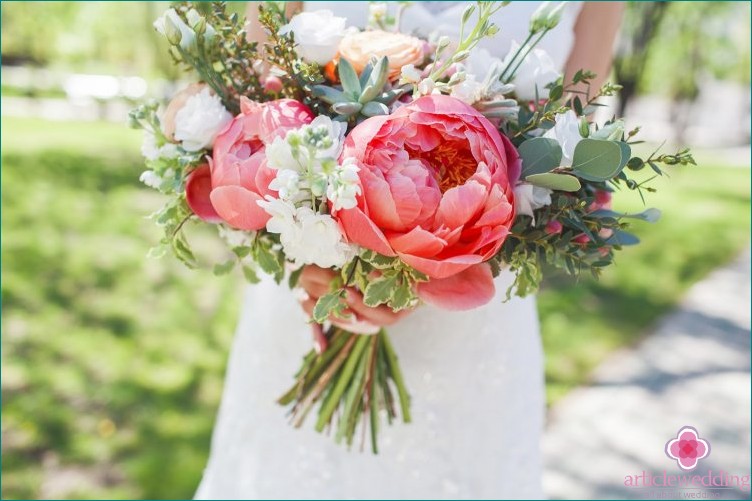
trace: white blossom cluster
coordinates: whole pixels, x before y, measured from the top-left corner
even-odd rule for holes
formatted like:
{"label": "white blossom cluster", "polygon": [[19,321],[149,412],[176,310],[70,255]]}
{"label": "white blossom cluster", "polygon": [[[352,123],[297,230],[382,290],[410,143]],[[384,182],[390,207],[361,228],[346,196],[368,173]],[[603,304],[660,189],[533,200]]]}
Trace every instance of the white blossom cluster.
{"label": "white blossom cluster", "polygon": [[343,238],[338,225],[326,211],[329,202],[333,210],[351,209],[357,205],[356,198],[361,192],[358,174],[359,168],[353,158],[338,162],[343,146],[346,124],[334,121],[325,116],[319,116],[309,124],[288,132],[284,137],[277,137],[266,149],[267,165],[278,172],[268,187],[278,193],[278,198],[269,197],[259,203],[272,217],[267,224],[267,231],[280,234],[280,239],[286,254],[298,264],[315,264],[321,267],[342,266],[352,257],[353,251]]}

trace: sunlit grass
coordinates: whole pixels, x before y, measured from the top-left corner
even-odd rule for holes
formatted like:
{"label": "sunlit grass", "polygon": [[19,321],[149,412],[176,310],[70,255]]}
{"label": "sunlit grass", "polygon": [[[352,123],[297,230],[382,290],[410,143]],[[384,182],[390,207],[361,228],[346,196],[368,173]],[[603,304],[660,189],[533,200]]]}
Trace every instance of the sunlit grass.
{"label": "sunlit grass", "polygon": [[[2,118],[2,451],[3,455],[2,494],[3,498],[74,497],[191,497],[205,465],[229,345],[236,322],[242,279],[216,278],[208,270],[190,271],[170,259],[155,261],[144,258],[148,248],[159,240],[159,231],[144,217],[157,208],[161,199],[140,185],[139,135],[119,124],[64,123]],[[624,252],[599,283],[558,278],[549,281],[540,301],[550,398],[556,398],[575,385],[585,382],[591,367],[614,349],[635,342],[655,318],[669,310],[688,286],[741,250],[749,240],[749,170],[694,167],[673,171],[672,178],[649,202],[664,209],[662,222],[635,228],[645,243]],[[637,209],[640,200],[628,193],[616,202],[622,208]]]}

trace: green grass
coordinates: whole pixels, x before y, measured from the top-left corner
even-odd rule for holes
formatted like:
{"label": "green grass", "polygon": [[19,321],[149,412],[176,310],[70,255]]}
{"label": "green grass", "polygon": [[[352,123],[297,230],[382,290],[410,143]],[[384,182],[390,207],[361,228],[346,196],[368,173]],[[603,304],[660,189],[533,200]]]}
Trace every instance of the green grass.
{"label": "green grass", "polygon": [[[190,497],[205,465],[229,344],[234,331],[242,280],[214,277],[208,270],[188,271],[171,259],[155,261],[144,258],[149,247],[158,241],[159,231],[144,217],[158,207],[161,199],[136,181],[141,170],[138,134],[117,124],[58,123],[2,118],[2,498],[64,497],[77,498],[146,497]],[[556,399],[572,386],[585,382],[590,369],[613,349],[635,342],[658,316],[666,312],[692,283],[739,252],[749,241],[750,208],[749,169],[700,168],[674,169],[671,180],[649,201],[665,210],[661,223],[636,227],[645,243],[624,253],[598,284],[586,279],[577,284],[560,276],[549,280],[540,300],[550,398]],[[637,208],[640,201],[629,195],[619,198],[620,207]]]}
{"label": "green grass", "polygon": [[[550,279],[539,296],[539,307],[546,360],[547,389],[549,402],[553,402],[575,386],[583,384],[596,364],[614,349],[636,343],[656,319],[678,302],[689,287],[715,268],[729,261],[748,245],[750,240],[750,170],[746,168],[726,168],[714,166],[668,168],[669,178],[656,179],[652,185],[659,191],[646,196],[647,205],[660,208],[664,214],[656,224],[635,223],[633,230],[643,241],[637,246],[627,248],[618,255],[616,265],[606,271],[599,282],[587,277],[575,284],[570,278],[558,276]],[[641,211],[645,207],[637,194],[629,191],[614,196],[615,208],[627,212]]]}

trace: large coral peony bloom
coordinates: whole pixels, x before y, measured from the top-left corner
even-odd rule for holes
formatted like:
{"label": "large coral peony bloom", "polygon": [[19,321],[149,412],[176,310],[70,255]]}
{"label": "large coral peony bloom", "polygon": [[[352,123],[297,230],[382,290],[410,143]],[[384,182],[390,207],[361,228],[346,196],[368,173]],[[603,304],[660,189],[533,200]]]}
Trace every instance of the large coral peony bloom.
{"label": "large coral peony bloom", "polygon": [[279,136],[284,136],[286,132],[311,122],[314,116],[309,108],[297,101],[289,99],[282,99],[262,104],[256,103],[241,97],[241,112],[215,140],[211,163],[211,185],[210,200],[212,206],[220,218],[235,228],[250,231],[262,229],[271,216],[256,203],[267,195],[277,196],[269,188],[269,183],[274,179],[276,172],[266,165],[265,146]]}
{"label": "large coral peony bloom", "polygon": [[[494,292],[488,265],[469,271],[463,276],[477,283],[467,291],[478,295],[461,304],[456,303],[457,295],[451,300],[441,302],[453,290],[458,291],[464,282],[455,276],[483,263],[497,252],[508,234],[514,218],[513,186],[520,174],[519,156],[509,140],[502,136],[486,118],[458,99],[441,95],[429,95],[418,99],[389,116],[373,117],[359,124],[347,138],[342,157],[353,157],[359,162],[362,193],[355,208],[335,213],[349,241],[387,256],[399,256],[404,262],[433,279],[419,288],[425,298],[442,306],[464,309],[489,301]],[[438,280],[452,277],[453,285]]]}

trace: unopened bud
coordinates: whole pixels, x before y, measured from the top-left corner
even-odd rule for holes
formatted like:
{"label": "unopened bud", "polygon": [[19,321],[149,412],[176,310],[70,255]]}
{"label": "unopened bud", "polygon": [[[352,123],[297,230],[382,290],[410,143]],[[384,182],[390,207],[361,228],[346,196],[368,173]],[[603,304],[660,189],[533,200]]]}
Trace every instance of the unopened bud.
{"label": "unopened bud", "polygon": [[165,17],[164,22],[164,34],[167,39],[169,43],[176,46],[179,45],[182,39],[182,34],[179,28],[175,24],[169,17]]}
{"label": "unopened bud", "polygon": [[470,56],[470,51],[466,50],[458,52],[453,58],[452,61],[456,63],[462,61],[466,59]]}

